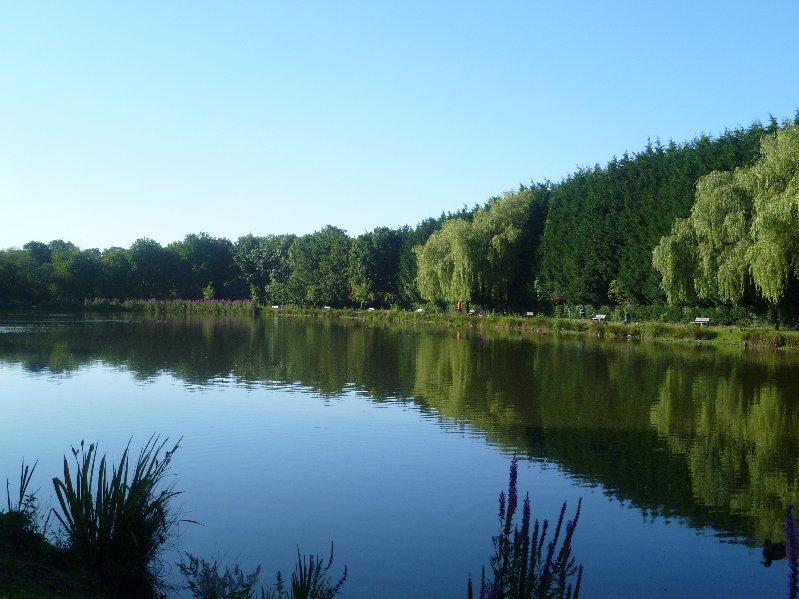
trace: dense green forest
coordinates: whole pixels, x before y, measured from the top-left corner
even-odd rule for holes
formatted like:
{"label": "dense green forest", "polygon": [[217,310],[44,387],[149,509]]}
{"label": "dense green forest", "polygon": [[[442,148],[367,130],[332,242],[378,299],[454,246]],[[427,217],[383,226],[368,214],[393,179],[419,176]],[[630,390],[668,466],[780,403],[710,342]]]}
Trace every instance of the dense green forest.
{"label": "dense green forest", "polygon": [[34,242],[0,251],[0,306],[77,304],[94,297],[125,299],[252,299],[265,304],[397,307],[410,308],[425,303],[441,306],[459,301],[496,311],[531,310],[561,313],[575,306],[608,307],[626,311],[647,305],[735,306],[758,314],[784,312],[799,297],[797,247],[799,243],[799,112],[793,122],[756,124],[713,137],[704,135],[684,144],[651,142],[640,153],[614,158],[604,167],[582,168],[559,183],[535,182],[467,209],[396,229],[381,227],[353,238],[332,225],[308,235],[244,236],[235,241],[195,233],[164,247],[151,239],[141,238],[128,248],[82,249],[66,241]]}

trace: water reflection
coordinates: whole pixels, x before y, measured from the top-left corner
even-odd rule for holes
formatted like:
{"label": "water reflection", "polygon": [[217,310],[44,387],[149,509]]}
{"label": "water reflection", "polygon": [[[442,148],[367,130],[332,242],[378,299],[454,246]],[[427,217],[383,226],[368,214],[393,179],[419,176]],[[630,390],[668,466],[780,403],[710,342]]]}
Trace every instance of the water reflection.
{"label": "water reflection", "polygon": [[588,484],[600,484],[609,493],[649,515],[678,516],[697,528],[713,527],[721,535],[745,535],[754,546],[766,538],[780,538],[785,505],[799,501],[799,419],[797,358],[783,355],[753,355],[691,347],[669,347],[593,341],[587,338],[518,340],[447,331],[421,334],[409,328],[375,328],[358,323],[326,320],[306,322],[286,319],[193,319],[90,321],[61,318],[45,324],[17,320],[0,322],[0,361],[20,365],[28,372],[67,376],[97,361],[128,370],[143,382],[167,373],[192,386],[302,386],[330,400],[354,389],[367,394],[377,403],[398,400],[414,403],[424,415],[449,428],[466,426],[506,452],[521,452],[531,459],[552,461]]}

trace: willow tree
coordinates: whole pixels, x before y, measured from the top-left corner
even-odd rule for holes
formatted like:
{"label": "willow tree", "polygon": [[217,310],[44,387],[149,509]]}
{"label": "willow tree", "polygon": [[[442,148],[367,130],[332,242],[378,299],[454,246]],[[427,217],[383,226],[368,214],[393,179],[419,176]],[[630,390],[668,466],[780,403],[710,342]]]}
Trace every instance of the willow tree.
{"label": "willow tree", "polygon": [[771,136],[764,137],[761,143],[761,158],[751,167],[742,172],[740,178],[754,202],[754,213],[751,225],[753,243],[749,253],[751,274],[758,289],[763,297],[773,303],[780,302],[786,291],[790,276],[799,277],[799,126],[787,126]]}
{"label": "willow tree", "polygon": [[749,271],[749,260],[751,245],[750,231],[752,218],[752,199],[740,182],[741,170],[734,172],[714,172],[699,179],[696,188],[696,199],[689,218],[675,221],[671,234],[663,238],[653,253],[653,265],[663,275],[662,285],[670,303],[690,303],[698,299],[736,304],[741,302],[751,282]]}
{"label": "willow tree", "polygon": [[733,172],[715,172],[699,179],[696,188],[695,203],[688,218],[675,221],[670,235],[663,237],[653,253],[653,265],[662,274],[662,285],[670,303],[688,303],[697,298],[734,304],[740,303],[753,283],[760,295],[773,306],[784,298],[791,276],[799,277],[799,126],[786,125],[783,129],[762,138],[760,158],[749,167],[737,169]]}
{"label": "willow tree", "polygon": [[513,287],[517,286],[516,278],[520,270],[520,262],[524,259],[532,260],[532,256],[524,256],[524,242],[527,231],[531,205],[533,200],[533,193],[529,188],[514,194],[508,193],[475,212],[471,234],[474,245],[476,280],[477,288],[481,296],[496,305],[508,306]]}
{"label": "willow tree", "polygon": [[736,173],[726,172],[714,172],[698,180],[696,194],[697,200],[692,210],[691,218],[697,245],[697,268],[696,285],[699,296],[707,299],[716,298],[727,303],[740,303],[750,281],[747,264],[748,254],[751,244],[748,233],[752,211],[752,200],[737,180],[740,169]]}
{"label": "willow tree", "polygon": [[417,258],[417,287],[422,298],[428,301],[467,302],[472,300],[475,287],[475,250],[470,223],[462,219],[453,219],[445,222],[440,230],[432,234],[424,245],[414,248]]}
{"label": "willow tree", "polygon": [[693,228],[689,219],[677,219],[673,225],[671,234],[663,237],[653,252],[653,266],[661,273],[662,279],[661,285],[665,292],[669,304],[692,303],[696,298],[694,283],[696,272],[696,242]]}

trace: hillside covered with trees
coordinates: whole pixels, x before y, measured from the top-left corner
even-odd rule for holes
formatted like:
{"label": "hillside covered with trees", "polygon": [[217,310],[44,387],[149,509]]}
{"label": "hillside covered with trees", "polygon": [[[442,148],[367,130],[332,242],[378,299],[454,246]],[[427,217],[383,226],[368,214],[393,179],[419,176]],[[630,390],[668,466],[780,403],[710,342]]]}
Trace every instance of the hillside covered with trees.
{"label": "hillside covered with trees", "polygon": [[462,301],[487,310],[561,312],[571,305],[606,306],[633,310],[644,305],[737,306],[755,313],[789,314],[799,294],[799,112],[792,122],[755,124],[713,137],[704,135],[683,144],[651,142],[640,153],[614,158],[603,167],[583,168],[558,183],[535,182],[488,200],[485,204],[396,229],[381,227],[353,238],[333,225],[307,235],[246,235],[234,241],[198,233],[165,246],[144,237],[128,248],[82,249],[67,241],[33,242],[0,251],[0,306],[78,304],[89,298],[156,299],[253,299],[264,304],[400,307],[410,308],[423,303],[442,305]]}

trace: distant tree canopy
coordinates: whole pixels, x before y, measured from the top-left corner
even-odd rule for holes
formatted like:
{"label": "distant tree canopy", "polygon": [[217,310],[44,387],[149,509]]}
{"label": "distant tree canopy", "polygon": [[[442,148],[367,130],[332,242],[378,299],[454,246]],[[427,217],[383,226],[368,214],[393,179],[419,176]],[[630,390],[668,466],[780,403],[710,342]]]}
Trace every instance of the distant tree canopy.
{"label": "distant tree canopy", "polygon": [[354,237],[332,225],[306,235],[246,235],[233,242],[204,233],[192,234],[165,247],[150,238],[140,238],[128,248],[81,249],[66,241],[30,241],[20,249],[0,250],[0,305],[66,304],[94,297],[117,298],[252,299],[265,304],[400,307],[409,308],[426,301],[440,305],[462,301],[495,310],[553,310],[562,304],[636,306],[671,304],[745,306],[757,312],[799,300],[798,114],[793,123],[760,125],[728,132],[714,138],[704,135],[684,144],[651,142],[641,152],[612,159],[605,167],[582,168],[559,183],[534,183],[477,205],[396,229],[381,227]]}
{"label": "distant tree canopy", "polygon": [[653,265],[662,274],[662,286],[670,303],[694,303],[698,300],[733,304],[752,303],[754,289],[759,297],[773,304],[779,304],[790,290],[795,293],[799,276],[799,126],[790,125],[762,138],[760,157],[751,165],[737,168],[733,171],[713,172],[701,178],[697,183],[695,201],[689,217],[676,220],[669,235],[664,236],[653,252]]}

